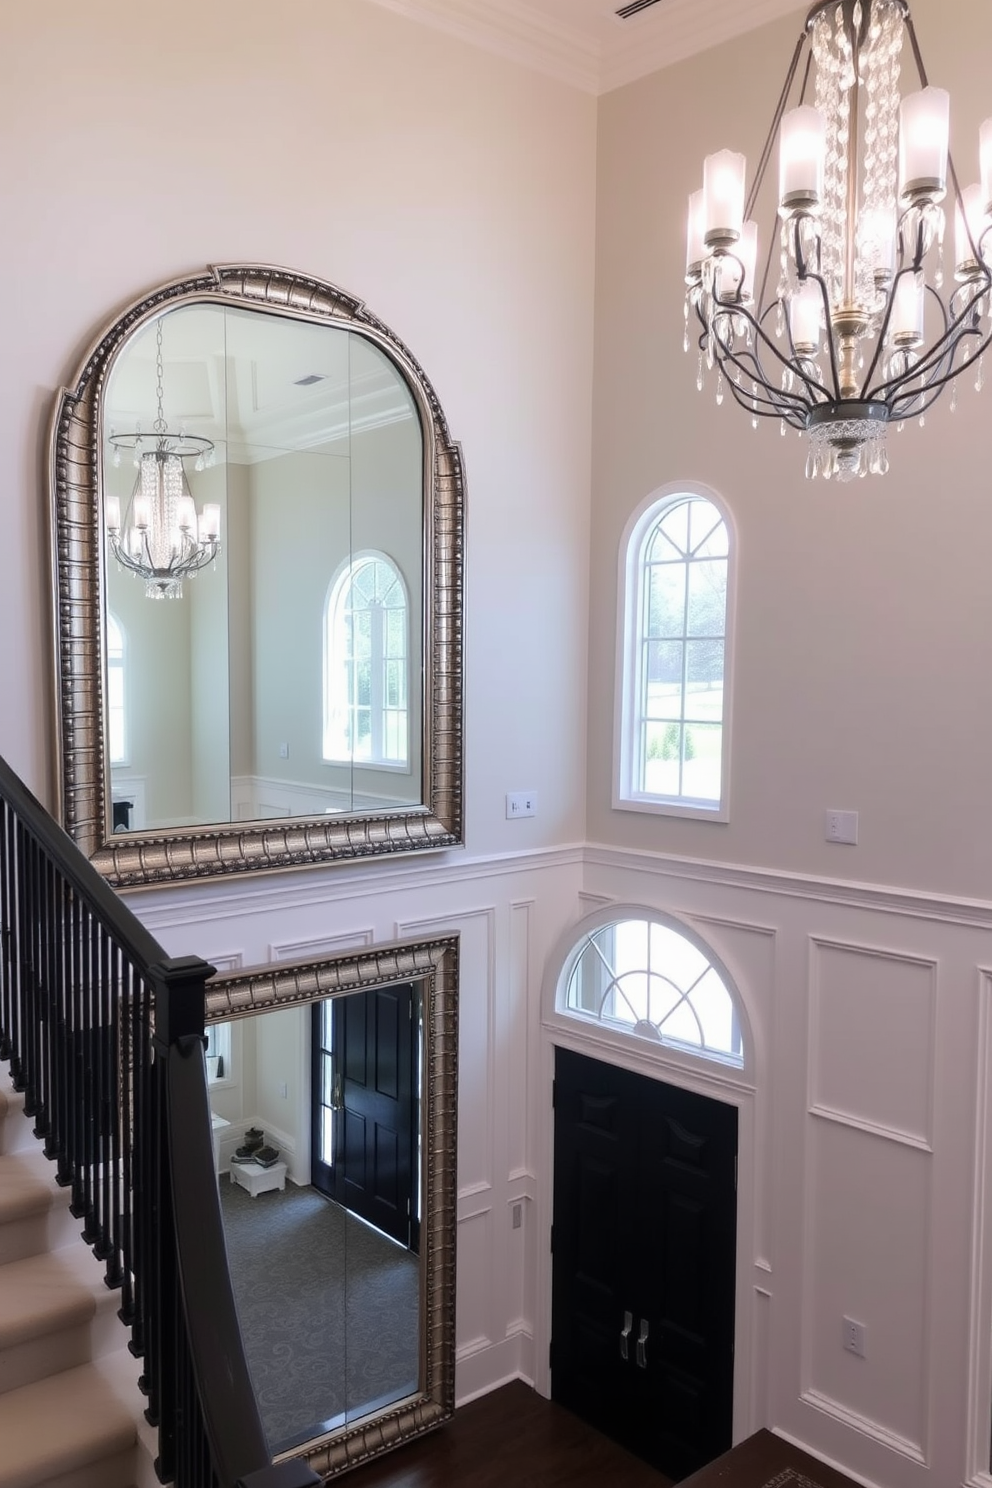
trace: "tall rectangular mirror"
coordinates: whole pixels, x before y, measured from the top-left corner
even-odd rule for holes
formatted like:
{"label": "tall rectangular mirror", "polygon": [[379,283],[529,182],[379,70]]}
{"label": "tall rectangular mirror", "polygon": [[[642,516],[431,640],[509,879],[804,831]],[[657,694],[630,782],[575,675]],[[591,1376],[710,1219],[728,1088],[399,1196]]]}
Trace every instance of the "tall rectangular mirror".
{"label": "tall rectangular mirror", "polygon": [[214,978],[208,990],[207,1059],[216,1167],[230,1268],[248,1364],[272,1455],[305,1455],[322,1474],[340,1470],[384,1441],[392,1442],[441,1423],[453,1404],[453,1228],[457,941],[445,939]]}

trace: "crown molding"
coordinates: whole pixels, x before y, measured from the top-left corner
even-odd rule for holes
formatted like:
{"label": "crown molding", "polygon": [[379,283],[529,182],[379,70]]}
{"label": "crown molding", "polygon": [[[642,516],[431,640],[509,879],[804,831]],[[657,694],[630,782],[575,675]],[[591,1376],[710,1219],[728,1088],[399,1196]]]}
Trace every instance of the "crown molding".
{"label": "crown molding", "polygon": [[601,61],[599,44],[584,32],[554,22],[515,0],[371,0],[374,4],[435,28],[466,42],[540,72],[595,96],[600,90]]}
{"label": "crown molding", "polygon": [[543,13],[538,4],[529,4],[524,0],[370,0],[373,3],[592,94],[605,93],[791,13],[805,12],[810,0],[666,0],[626,22],[618,20],[605,5],[594,35],[592,26],[567,25]]}
{"label": "crown molding", "polygon": [[[657,19],[638,33],[625,30],[616,45],[606,48],[601,56],[599,93],[605,93],[643,77],[793,13],[805,17],[811,0],[719,0],[706,6],[698,0],[665,0],[657,9]],[[655,15],[654,9],[644,13],[645,21]]]}

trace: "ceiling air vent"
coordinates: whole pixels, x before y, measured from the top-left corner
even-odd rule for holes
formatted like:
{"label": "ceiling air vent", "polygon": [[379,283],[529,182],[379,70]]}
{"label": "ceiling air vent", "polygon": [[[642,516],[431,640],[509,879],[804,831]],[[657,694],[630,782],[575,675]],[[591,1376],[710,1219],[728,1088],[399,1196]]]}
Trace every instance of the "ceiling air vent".
{"label": "ceiling air vent", "polygon": [[660,0],[628,0],[630,2],[618,8],[615,13],[620,19],[627,20],[658,3]]}

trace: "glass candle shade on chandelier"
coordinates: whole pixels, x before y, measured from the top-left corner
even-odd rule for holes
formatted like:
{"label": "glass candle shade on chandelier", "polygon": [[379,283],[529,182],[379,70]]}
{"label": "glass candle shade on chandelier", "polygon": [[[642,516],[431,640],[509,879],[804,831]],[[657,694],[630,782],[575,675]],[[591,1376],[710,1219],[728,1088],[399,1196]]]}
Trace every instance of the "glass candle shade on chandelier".
{"label": "glass candle shade on chandelier", "polygon": [[122,521],[119,497],[106,498],[105,520],[109,545],[119,565],[144,581],[146,597],[157,599],[182,599],[183,579],[194,576],[215,559],[219,551],[220,505],[206,502],[198,515],[191,492],[184,463],[187,458],[195,458],[195,468],[200,471],[213,462],[214,446],[209,439],[184,432],[170,433],[164,415],[162,320],[156,327],[156,382],[157,412],[151,431],[108,435],[113,465],[120,466],[122,451],[131,451],[138,475]]}
{"label": "glass candle shade on chandelier", "polygon": [[[744,156],[725,149],[705,160],[703,188],[689,196],[685,348],[695,337],[699,351],[698,387],[715,368],[717,403],[727,389],[752,418],[771,417],[809,437],[806,475],[847,480],[889,468],[885,445],[888,424],[923,416],[948,383],[967,370],[981,388],[982,355],[992,338],[992,118],[980,131],[980,183],[961,190],[948,152],[949,95],[929,85],[906,0],[828,0],[813,7],[797,45],[747,201]],[[773,232],[760,289],[757,285],[758,229],[751,217],[779,133],[779,231]],[[922,88],[899,99],[900,58],[907,36]],[[949,174],[955,205],[954,263],[945,269],[945,198]],[[802,54],[809,47],[798,106],[786,110]],[[776,288],[768,294],[776,240],[780,250]],[[805,99],[815,61],[814,103]]]}

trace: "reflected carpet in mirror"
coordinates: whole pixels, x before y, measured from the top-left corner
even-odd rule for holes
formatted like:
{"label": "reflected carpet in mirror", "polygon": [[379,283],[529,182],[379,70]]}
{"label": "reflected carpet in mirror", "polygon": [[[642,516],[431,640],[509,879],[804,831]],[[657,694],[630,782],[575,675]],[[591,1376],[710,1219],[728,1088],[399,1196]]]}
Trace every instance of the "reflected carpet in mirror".
{"label": "reflected carpet in mirror", "polygon": [[288,1184],[283,1192],[271,1191],[252,1198],[223,1175],[220,1180],[221,1203],[232,1278],[248,1362],[271,1452],[286,1450],[408,1394],[417,1389],[419,1352],[418,1258],[314,1190]]}

